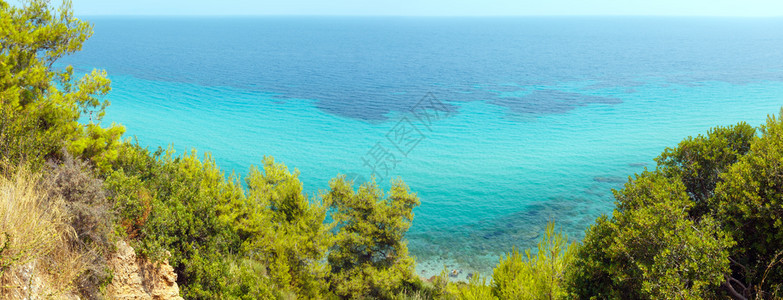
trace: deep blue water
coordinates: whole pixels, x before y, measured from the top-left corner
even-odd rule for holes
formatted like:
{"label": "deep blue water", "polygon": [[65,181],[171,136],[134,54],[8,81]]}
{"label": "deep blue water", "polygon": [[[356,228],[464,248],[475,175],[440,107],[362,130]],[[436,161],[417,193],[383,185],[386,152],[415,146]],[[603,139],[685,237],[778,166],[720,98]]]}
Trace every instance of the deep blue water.
{"label": "deep blue water", "polygon": [[226,171],[245,172],[250,164],[259,164],[263,155],[271,155],[299,171],[309,193],[326,188],[329,179],[340,173],[366,181],[374,167],[386,187],[390,177],[401,176],[423,200],[408,236],[411,252],[418,257],[418,271],[425,275],[438,272],[443,266],[486,273],[503,251],[533,245],[549,219],[576,239],[599,214],[612,212],[611,188],[619,188],[629,175],[652,166],[654,156],[688,135],[699,134],[716,125],[727,125],[744,120],[756,126],[783,104],[783,19],[608,17],[484,18],[326,17],[206,18],[125,18],[87,17],[95,26],[95,33],[81,52],[64,59],[79,70],[106,69],[114,83],[105,122],[121,122],[141,143],[152,147],[174,145],[178,151],[193,148],[211,153]]}

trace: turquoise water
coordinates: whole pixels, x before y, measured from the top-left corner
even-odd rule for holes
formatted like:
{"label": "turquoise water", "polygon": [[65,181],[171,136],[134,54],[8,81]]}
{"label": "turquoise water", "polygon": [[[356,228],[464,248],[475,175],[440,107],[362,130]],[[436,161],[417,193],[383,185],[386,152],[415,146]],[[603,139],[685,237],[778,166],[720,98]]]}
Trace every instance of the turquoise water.
{"label": "turquoise water", "polygon": [[[620,187],[628,176],[654,166],[653,158],[688,135],[703,133],[715,125],[727,125],[742,121],[757,125],[783,105],[783,68],[779,46],[783,45],[783,33],[758,32],[782,21],[694,20],[642,20],[621,29],[611,26],[625,19],[591,20],[551,19],[531,20],[407,20],[294,20],[207,20],[196,30],[182,24],[201,24],[199,20],[117,19],[96,21],[96,38],[69,61],[84,70],[94,66],[107,67],[114,85],[105,121],[122,123],[144,145],[152,147],[172,145],[180,152],[195,147],[200,153],[210,152],[224,170],[243,173],[267,154],[299,171],[307,193],[314,195],[339,173],[366,180],[372,172],[363,160],[378,142],[397,156],[398,163],[380,183],[388,188],[388,178],[401,176],[422,201],[407,237],[412,254],[417,257],[417,271],[427,278],[444,267],[463,270],[460,279],[472,272],[488,273],[504,251],[534,246],[549,219],[570,236],[578,239],[599,214],[612,212],[613,204],[611,189]],[[452,113],[426,127],[411,115],[409,110],[429,92]],[[400,120],[408,120],[419,129],[420,141],[403,156],[386,137]],[[249,41],[231,34],[225,38],[218,29],[256,23],[266,25]],[[507,27],[518,23],[548,29],[543,32],[527,29],[515,31]],[[738,32],[736,37],[712,32],[729,27]],[[157,32],[141,30],[152,23],[163,27]],[[211,45],[238,40],[229,49]],[[381,36],[414,37],[405,42]],[[537,41],[535,49],[515,47]],[[678,25],[702,25],[699,30]],[[341,37],[329,44],[327,37]],[[592,29],[580,29],[580,21]]]}
{"label": "turquoise water", "polygon": [[[458,106],[459,114],[434,123],[432,131],[397,165],[394,174],[401,175],[422,200],[408,237],[412,251],[426,275],[441,270],[444,260],[454,268],[483,271],[497,260],[499,254],[513,247],[531,246],[538,238],[548,220],[552,219],[571,236],[580,237],[585,226],[600,214],[610,212],[613,205],[610,189],[619,187],[626,177],[654,164],[651,159],[686,136],[704,132],[714,125],[727,125],[744,120],[759,125],[768,113],[776,112],[783,102],[783,82],[768,82],[740,85],[717,82],[706,82],[695,86],[688,86],[652,83],[638,88],[636,93],[622,95],[624,103],[613,105],[589,105],[567,113],[520,121],[507,118],[505,109],[482,102],[463,103]],[[301,179],[310,195],[327,188],[328,180],[339,173],[367,174],[362,158],[375,143],[383,140],[394,123],[369,124],[356,120],[324,114],[308,100],[290,99],[283,102],[267,94],[249,92],[227,87],[207,87],[189,84],[151,81],[124,76],[113,76],[112,103],[105,120],[120,122],[146,145],[172,145],[181,151],[193,147],[202,152],[210,152],[224,169],[244,172],[250,164],[259,164],[263,155],[270,155],[301,172]],[[568,89],[588,83],[573,83],[559,88]],[[610,89],[595,92],[617,95]]]}

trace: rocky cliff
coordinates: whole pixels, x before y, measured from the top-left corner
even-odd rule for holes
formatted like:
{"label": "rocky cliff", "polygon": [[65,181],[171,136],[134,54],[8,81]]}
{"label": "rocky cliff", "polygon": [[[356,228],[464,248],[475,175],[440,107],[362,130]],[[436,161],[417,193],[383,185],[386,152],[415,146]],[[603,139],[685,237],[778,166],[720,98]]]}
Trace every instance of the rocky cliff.
{"label": "rocky cliff", "polygon": [[107,296],[111,299],[134,300],[138,299],[140,300],[153,299],[157,300],[172,299],[183,299],[179,295],[179,288],[176,282],[177,276],[172,266],[169,265],[167,260],[157,263],[152,262],[144,259],[138,258],[133,248],[123,241],[117,242],[117,251],[113,254],[109,260],[109,265],[113,272],[113,278],[111,283],[107,289]]}

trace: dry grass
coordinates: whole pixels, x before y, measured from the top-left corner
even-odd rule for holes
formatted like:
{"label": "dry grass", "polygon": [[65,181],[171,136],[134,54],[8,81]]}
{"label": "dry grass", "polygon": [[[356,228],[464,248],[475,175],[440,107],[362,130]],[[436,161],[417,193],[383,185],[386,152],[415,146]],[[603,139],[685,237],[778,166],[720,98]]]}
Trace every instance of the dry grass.
{"label": "dry grass", "polygon": [[11,178],[0,177],[0,298],[61,297],[71,292],[74,288],[74,281],[84,269],[81,254],[73,250],[69,241],[75,238],[75,233],[63,211],[64,204],[61,197],[51,197],[48,186],[43,185],[40,177],[20,168]]}
{"label": "dry grass", "polygon": [[20,170],[11,180],[0,177],[0,243],[3,247],[2,258],[3,266],[10,264],[25,264],[31,260],[40,257],[51,252],[57,245],[61,235],[59,231],[63,228],[65,216],[61,210],[62,205],[54,201],[48,201],[46,194],[41,192],[37,182],[38,177]]}

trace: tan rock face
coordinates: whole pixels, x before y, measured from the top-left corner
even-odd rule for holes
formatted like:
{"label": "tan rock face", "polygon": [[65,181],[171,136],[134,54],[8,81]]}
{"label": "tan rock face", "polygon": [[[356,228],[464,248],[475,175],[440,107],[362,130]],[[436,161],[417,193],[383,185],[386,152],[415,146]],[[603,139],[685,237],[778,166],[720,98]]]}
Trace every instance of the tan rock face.
{"label": "tan rock face", "polygon": [[45,267],[42,267],[39,260],[33,260],[22,265],[13,266],[0,277],[0,300],[11,299],[24,299],[28,300],[47,299],[73,299],[77,300],[80,299],[76,293],[69,289],[63,290],[63,286],[58,286],[56,280],[52,280],[59,275],[53,273]]}
{"label": "tan rock face", "polygon": [[177,275],[166,259],[158,264],[137,257],[133,248],[123,241],[117,242],[117,252],[109,259],[109,266],[112,268],[114,276],[107,290],[107,296],[111,299],[134,300],[138,299],[143,300],[153,299],[157,300],[176,299],[184,299],[179,294],[179,289],[176,281]]}

